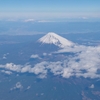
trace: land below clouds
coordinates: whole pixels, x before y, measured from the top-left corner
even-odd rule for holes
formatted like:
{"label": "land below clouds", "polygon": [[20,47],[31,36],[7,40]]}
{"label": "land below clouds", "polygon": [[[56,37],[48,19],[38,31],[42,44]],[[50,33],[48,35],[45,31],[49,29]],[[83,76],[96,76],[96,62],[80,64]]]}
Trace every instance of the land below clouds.
{"label": "land below clouds", "polygon": [[[29,99],[29,95],[31,97],[30,100],[34,98],[36,100],[41,99],[45,100],[45,98],[49,97],[48,100],[55,99],[62,100],[60,99],[76,100],[76,97],[78,100],[91,99],[89,100],[94,99],[99,100],[99,93],[100,89],[99,82],[100,84],[99,76],[100,72],[99,71],[100,55],[99,45],[100,43],[97,35],[93,35],[89,33],[88,35],[86,34],[62,34],[60,35],[75,43],[79,45],[73,48],[69,48],[59,49],[51,52],[50,48],[46,53],[45,49],[38,49],[38,51],[33,49],[35,48],[39,45],[35,45],[35,43],[38,39],[44,35],[45,34],[36,35],[18,36],[5,36],[7,35],[0,36],[0,63],[0,74],[1,80],[0,78],[0,83],[2,87],[1,90],[1,94],[5,96],[0,96],[1,100],[2,98],[6,100],[17,97],[16,98],[15,100],[25,99]],[[6,96],[2,93],[6,92]],[[18,98],[16,94],[20,96]],[[60,92],[60,96],[59,98],[59,94]],[[56,97],[53,95],[57,95]],[[92,39],[90,38],[93,37]]]}

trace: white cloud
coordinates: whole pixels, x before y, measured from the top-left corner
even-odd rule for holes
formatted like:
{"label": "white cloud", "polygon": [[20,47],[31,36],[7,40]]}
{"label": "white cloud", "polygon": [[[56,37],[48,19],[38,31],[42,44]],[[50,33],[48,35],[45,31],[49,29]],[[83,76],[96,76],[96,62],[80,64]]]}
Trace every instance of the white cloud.
{"label": "white cloud", "polygon": [[37,58],[42,59],[36,54],[32,54],[30,58]]}
{"label": "white cloud", "polygon": [[3,59],[7,59],[7,57],[3,56]]}
{"label": "white cloud", "polygon": [[73,77],[73,69],[69,68],[64,68],[63,70],[62,77],[67,78],[71,77],[72,75]]}
{"label": "white cloud", "polygon": [[47,69],[51,69],[49,70],[55,75],[59,75],[63,73],[63,69],[64,67],[62,65],[63,62],[57,61],[59,62],[52,62],[48,63]]}
{"label": "white cloud", "polygon": [[43,53],[43,56],[46,56],[47,54],[48,53]]}
{"label": "white cloud", "polygon": [[7,53],[3,55],[3,59],[7,59],[7,56],[10,54],[8,53]]}
{"label": "white cloud", "polygon": [[21,68],[21,72],[23,73],[28,72],[31,70],[31,66],[29,65],[26,66]]}
{"label": "white cloud", "polygon": [[22,65],[16,65],[12,63],[8,63],[4,66],[6,70],[7,69],[13,71],[20,72],[22,67]]}
{"label": "white cloud", "polygon": [[72,48],[70,47],[66,47],[62,49],[61,49],[54,53],[60,53],[71,52],[75,53],[83,51],[86,51],[87,49],[87,47],[83,45],[76,45]]}
{"label": "white cloud", "polygon": [[33,74],[39,75],[40,78],[45,78],[47,73],[47,71],[46,67],[48,64],[48,62],[42,62],[37,64],[32,68],[31,69],[29,72],[31,73],[35,73]]}
{"label": "white cloud", "polygon": [[23,87],[20,82],[17,82],[15,86],[15,87],[20,89],[23,88]]}
{"label": "white cloud", "polygon": [[24,20],[24,22],[34,22],[36,20],[34,19],[28,19]]}
{"label": "white cloud", "polygon": [[[74,55],[73,55],[66,57],[67,58],[63,61],[52,62],[48,62],[44,61],[36,64],[34,66],[26,64],[27,65],[16,65],[12,63],[8,63],[5,65],[0,65],[0,68],[5,69],[9,71],[21,73],[32,73],[36,74],[39,78],[46,78],[48,73],[48,71],[49,71],[55,75],[59,75],[65,78],[70,78],[72,76],[81,77],[81,76],[85,78],[100,78],[100,73],[98,73],[98,70],[100,70],[100,46],[93,47],[91,46],[77,46],[73,48],[70,48],[66,49],[66,48],[59,51],[60,52],[69,52],[70,50],[76,54]],[[38,58],[38,55],[37,56]]]}
{"label": "white cloud", "polygon": [[13,90],[18,89],[20,90],[23,88],[22,84],[19,82],[17,82],[14,87],[9,90]]}
{"label": "white cloud", "polygon": [[27,90],[31,88],[31,86],[29,86],[28,85]]}
{"label": "white cloud", "polygon": [[94,84],[93,83],[90,87],[90,88],[94,88]]}
{"label": "white cloud", "polygon": [[82,19],[87,20],[89,18],[87,17],[82,17]]}
{"label": "white cloud", "polygon": [[11,75],[12,73],[13,72],[9,71],[2,70],[0,71],[6,74]]}
{"label": "white cloud", "polygon": [[44,95],[44,93],[41,93],[41,95]]}
{"label": "white cloud", "polygon": [[54,21],[44,20],[40,20],[37,22],[42,23],[51,22],[55,22]]}
{"label": "white cloud", "polygon": [[16,72],[21,72],[21,71],[24,66],[20,65],[17,65],[12,63],[8,63],[4,65],[0,65],[0,66],[1,69],[5,69],[9,71]]}

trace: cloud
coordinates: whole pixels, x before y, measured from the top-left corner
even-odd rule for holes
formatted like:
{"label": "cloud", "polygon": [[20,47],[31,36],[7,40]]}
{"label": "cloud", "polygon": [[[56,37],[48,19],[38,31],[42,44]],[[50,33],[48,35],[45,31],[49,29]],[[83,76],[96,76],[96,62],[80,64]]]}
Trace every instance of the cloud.
{"label": "cloud", "polygon": [[41,74],[45,72],[46,73],[42,75],[46,75],[49,69],[54,75],[60,75],[65,78],[68,78],[72,76],[81,77],[81,76],[85,78],[98,78],[100,77],[100,73],[98,73],[98,70],[100,70],[100,46],[95,47],[89,46],[75,46],[77,47],[73,48],[66,49],[66,52],[69,52],[70,51],[75,53],[75,55],[69,56],[63,61],[53,62],[44,62],[46,63],[42,62],[40,63],[35,65],[35,74],[37,74],[41,73]]}
{"label": "cloud", "polygon": [[34,22],[36,20],[34,19],[28,19],[24,20],[24,22]]}
{"label": "cloud", "polygon": [[11,75],[13,73],[10,71],[1,70],[1,72],[7,74],[7,75]]}
{"label": "cloud", "polygon": [[20,72],[21,71],[22,65],[16,65],[12,63],[8,63],[4,66],[1,67],[6,67],[4,68],[12,71]]}
{"label": "cloud", "polygon": [[44,20],[40,20],[37,22],[42,23],[51,22],[55,22],[54,21]]}
{"label": "cloud", "polygon": [[[69,58],[67,64],[65,65],[67,65],[69,69],[68,71],[69,73],[71,69],[71,73],[70,77],[72,75],[73,77],[73,75],[78,77],[82,76],[86,78],[88,77],[93,78],[100,77],[99,73],[98,75],[97,73],[100,68],[99,63],[100,65],[100,49],[99,45],[98,47],[92,47],[88,46],[90,47],[87,47],[83,46],[85,47],[80,46],[72,50],[72,52],[77,52],[77,53],[73,58],[73,56]],[[66,52],[69,52],[67,48]],[[61,53],[63,51],[62,49]],[[83,48],[78,48],[81,47]],[[65,53],[65,50],[64,51]]]}
{"label": "cloud", "polygon": [[14,90],[19,89],[20,91],[23,87],[21,83],[19,82],[17,82],[14,87],[10,89],[11,91]]}
{"label": "cloud", "polygon": [[7,57],[9,54],[10,53],[5,53],[7,54],[4,54],[2,58],[5,59],[7,59]]}
{"label": "cloud", "polygon": [[41,95],[44,95],[44,93],[41,93]]}
{"label": "cloud", "polygon": [[37,64],[32,68],[31,69],[29,72],[29,73],[33,73],[40,76],[37,77],[42,78],[46,78],[47,72],[46,66],[48,65],[48,62],[42,62]]}
{"label": "cloud", "polygon": [[32,54],[30,58],[37,58],[42,59],[38,56],[40,55],[34,54]]}
{"label": "cloud", "polygon": [[63,73],[63,68],[65,67],[61,65],[64,63],[59,61],[57,62],[52,62],[48,63],[47,69],[48,69],[55,75],[59,75]]}
{"label": "cloud", "polygon": [[88,88],[94,88],[94,84],[93,84]]}
{"label": "cloud", "polygon": [[28,90],[32,87],[30,86],[28,86],[27,89]]}
{"label": "cloud", "polygon": [[23,66],[21,65],[17,65],[12,63],[8,63],[4,65],[0,65],[0,68],[3,69],[8,70],[14,72],[21,72],[21,70]]}
{"label": "cloud", "polygon": [[3,59],[7,59],[7,57],[3,56]]}
{"label": "cloud", "polygon": [[[71,52],[76,53],[71,55],[66,55],[65,60],[61,61],[51,62],[44,61],[36,64],[34,65],[35,66],[26,64],[24,65],[17,65],[12,63],[8,63],[4,65],[0,65],[1,70],[2,69],[6,69],[4,70],[13,72],[22,73],[32,73],[36,74],[39,78],[46,78],[49,71],[50,72],[54,74],[52,75],[59,75],[63,77],[64,78],[69,78],[73,76],[79,77],[90,78],[100,78],[100,72],[99,74],[100,66],[100,46],[82,46],[78,45],[80,46],[76,46],[72,48],[67,48],[60,50],[57,52],[55,53],[62,53],[62,54],[66,52]],[[38,57],[38,55],[33,55],[33,57]]]}
{"label": "cloud", "polygon": [[82,19],[87,20],[89,18],[87,17],[82,17]]}
{"label": "cloud", "polygon": [[25,66],[21,68],[20,69],[21,73],[30,72],[31,71],[31,67],[32,66],[28,65],[26,66]]}
{"label": "cloud", "polygon": [[83,51],[85,51],[89,48],[87,46],[81,45],[76,45],[72,48],[70,47],[66,47],[62,49],[61,49],[54,53],[62,53],[71,52],[75,53]]}
{"label": "cloud", "polygon": [[46,56],[47,54],[48,53],[43,53],[43,56]]}

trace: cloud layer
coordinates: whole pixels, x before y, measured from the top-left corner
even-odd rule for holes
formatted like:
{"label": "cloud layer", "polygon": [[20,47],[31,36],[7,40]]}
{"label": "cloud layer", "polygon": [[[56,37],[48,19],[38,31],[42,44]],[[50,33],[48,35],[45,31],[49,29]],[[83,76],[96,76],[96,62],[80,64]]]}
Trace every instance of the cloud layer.
{"label": "cloud layer", "polygon": [[30,65],[17,65],[12,63],[8,63],[4,65],[0,65],[0,68],[3,69],[3,72],[7,72],[8,71],[12,72],[25,73],[32,73],[36,74],[39,78],[46,78],[49,71],[55,75],[59,75],[63,77],[64,78],[70,78],[72,76],[88,78],[100,78],[100,71],[99,73],[100,69],[100,46],[95,47],[89,46],[76,46],[73,48],[66,48],[59,51],[56,53],[71,52],[75,53],[74,55],[66,56],[66,59],[63,61],[49,62],[45,61],[38,63],[35,65],[34,66]]}

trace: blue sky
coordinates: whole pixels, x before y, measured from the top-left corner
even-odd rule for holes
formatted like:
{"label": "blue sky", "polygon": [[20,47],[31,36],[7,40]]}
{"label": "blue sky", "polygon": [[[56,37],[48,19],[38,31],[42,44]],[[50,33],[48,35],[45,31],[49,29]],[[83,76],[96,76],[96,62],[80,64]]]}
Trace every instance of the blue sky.
{"label": "blue sky", "polygon": [[60,20],[67,19],[85,19],[85,20],[93,18],[91,19],[99,19],[100,17],[100,0],[0,0],[0,17],[1,19],[6,18],[19,19],[23,19],[27,18],[28,19],[43,20],[47,20],[54,19],[52,20],[62,19]]}

